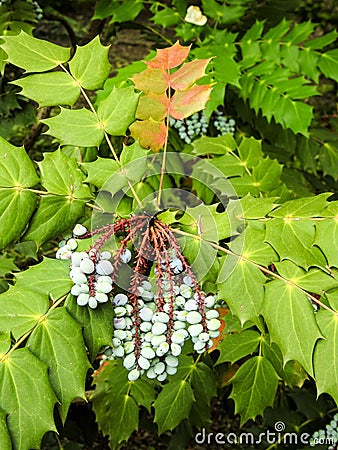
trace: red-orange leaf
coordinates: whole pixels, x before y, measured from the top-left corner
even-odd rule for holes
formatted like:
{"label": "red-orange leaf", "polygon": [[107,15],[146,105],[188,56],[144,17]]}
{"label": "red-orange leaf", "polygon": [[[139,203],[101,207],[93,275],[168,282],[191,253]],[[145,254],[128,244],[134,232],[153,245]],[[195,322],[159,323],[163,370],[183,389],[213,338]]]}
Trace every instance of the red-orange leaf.
{"label": "red-orange leaf", "polygon": [[195,60],[184,64],[175,72],[171,75],[170,80],[170,85],[176,90],[185,90],[194,84],[198,80],[204,76],[205,76],[205,70],[211,59],[212,58]]}
{"label": "red-orange leaf", "polygon": [[188,117],[193,114],[205,108],[205,105],[209,98],[212,89],[211,85],[195,85],[187,90],[183,91],[176,91],[170,102],[170,115],[174,118],[179,120]]}
{"label": "red-orange leaf", "polygon": [[151,118],[157,121],[160,121],[164,119],[167,113],[169,106],[169,101],[168,97],[164,94],[160,95],[153,95],[149,94],[141,97],[139,101],[136,113],[136,118],[138,119],[145,120]]}
{"label": "red-orange leaf", "polygon": [[150,93],[157,94],[161,94],[165,92],[168,86],[168,74],[164,70],[160,68],[156,68],[148,67],[143,71],[133,76],[131,79],[135,85],[136,89],[142,91],[146,94]]}
{"label": "red-orange leaf", "polygon": [[221,388],[229,384],[230,380],[231,380],[238,370],[240,366],[237,364],[235,364],[223,369],[217,381],[218,387]]}
{"label": "red-orange leaf", "polygon": [[207,351],[211,352],[215,350],[225,337],[225,331],[224,331],[226,324],[223,318],[228,314],[229,310],[228,308],[217,308],[218,313],[219,311],[220,317],[219,319],[221,323],[219,330],[219,334],[220,333],[218,337],[212,339],[213,343],[213,346]]}
{"label": "red-orange leaf", "polygon": [[155,152],[159,151],[164,144],[166,138],[167,130],[166,126],[164,121],[158,122],[150,119],[143,121],[137,121],[133,123],[130,127],[131,136],[136,140],[138,139],[141,146],[145,148],[148,148]]}
{"label": "red-orange leaf", "polygon": [[145,63],[152,68],[163,68],[166,70],[176,67],[183,63],[186,59],[188,55],[190,50],[190,46],[181,46],[178,40],[173,46],[163,49],[158,49],[155,57],[150,61]]}

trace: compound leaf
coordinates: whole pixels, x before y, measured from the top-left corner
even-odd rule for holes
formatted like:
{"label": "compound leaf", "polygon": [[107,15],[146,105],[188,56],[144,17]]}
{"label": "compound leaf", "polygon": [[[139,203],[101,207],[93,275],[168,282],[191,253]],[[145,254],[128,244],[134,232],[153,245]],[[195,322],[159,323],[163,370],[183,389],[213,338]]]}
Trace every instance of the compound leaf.
{"label": "compound leaf", "polygon": [[87,173],[86,183],[87,182],[94,185],[101,189],[108,180],[115,175],[118,170],[119,170],[120,166],[115,160],[107,158],[98,157],[95,161],[87,163],[81,163]]}
{"label": "compound leaf", "polygon": [[164,144],[166,137],[167,129],[164,121],[158,122],[150,118],[146,120],[142,121],[137,121],[133,123],[130,127],[131,136],[136,140],[138,139],[141,146],[145,148],[148,148],[155,152],[159,151]]}
{"label": "compound leaf", "polygon": [[113,328],[113,308],[108,304],[103,304],[95,310],[77,305],[76,301],[73,296],[69,295],[66,301],[66,306],[69,312],[72,316],[75,319],[82,325],[85,341],[89,351],[91,361],[95,359],[100,349],[104,346],[108,346],[112,344]]}
{"label": "compound leaf", "polygon": [[168,83],[166,75],[162,69],[156,68],[147,67],[146,69],[139,73],[135,75],[131,78],[136,88],[137,89],[145,94],[150,94],[159,95],[164,94],[168,86]]}
{"label": "compound leaf", "polygon": [[326,77],[334,79],[337,83],[338,79],[338,49],[328,50],[327,52],[322,54],[319,60],[318,64],[320,68]]}
{"label": "compound leaf", "polygon": [[[43,261],[37,265],[31,267],[27,270],[19,273],[15,276],[17,281],[12,289],[20,289],[23,291],[48,295],[55,301],[69,292],[73,284],[69,276],[69,261],[63,260],[58,260],[45,257]],[[53,279],[53,284],[51,284],[51,276]],[[14,291],[12,293],[14,296]]]}
{"label": "compound leaf", "polygon": [[323,211],[327,204],[327,198],[332,194],[324,193],[314,196],[300,199],[296,199],[286,202],[275,210],[270,214],[268,214],[272,217],[285,218],[296,218],[303,217],[301,218],[316,217]]}
{"label": "compound leaf", "polygon": [[205,76],[205,70],[211,59],[212,58],[206,59],[197,59],[187,63],[185,63],[175,72],[170,76],[170,85],[176,90],[180,90],[180,91],[188,89],[191,86],[198,80],[204,76]]}
{"label": "compound leaf", "polygon": [[170,113],[173,118],[178,119],[182,119],[187,117],[203,109],[209,98],[212,89],[211,85],[195,85],[184,91],[176,91],[172,98],[170,102]]}
{"label": "compound leaf", "polygon": [[311,266],[325,267],[326,263],[325,258],[318,248],[313,247],[315,236],[315,225],[311,220],[304,218],[305,219],[298,218],[288,218],[280,219],[278,218],[268,221],[266,225],[266,241],[273,247],[280,257],[281,260],[288,259],[306,269]]}
{"label": "compound leaf", "polygon": [[143,405],[150,413],[152,404],[155,399],[155,393],[154,386],[146,380],[142,379],[138,379],[137,382],[132,383],[130,391],[131,395],[136,401],[138,405]]}
{"label": "compound leaf", "polygon": [[174,45],[170,47],[162,49],[157,49],[156,56],[150,61],[145,63],[152,68],[158,68],[167,70],[178,66],[183,63],[186,59],[188,55],[190,50],[190,46],[181,46],[178,40]]}
{"label": "compound leaf", "polygon": [[315,243],[324,253],[330,267],[334,267],[338,268],[338,223],[336,219],[330,219],[328,218],[316,224],[316,232]]}
{"label": "compound leaf", "polygon": [[216,388],[216,383],[215,376],[211,369],[205,364],[200,362],[195,365],[191,375],[191,382],[195,396],[195,398],[207,405],[209,405],[212,398],[216,396],[217,393]]}
{"label": "compound leaf", "polygon": [[240,319],[242,325],[246,322],[250,320],[257,322],[264,299],[264,288],[265,278],[260,270],[249,262],[243,260],[239,260],[235,257],[227,256],[223,260],[218,280],[218,293],[219,299],[225,300],[230,307],[231,311]]}
{"label": "compound leaf", "polygon": [[0,439],[2,447],[3,450],[12,450],[12,445],[10,436],[9,431],[7,427],[7,423],[6,418],[7,414],[4,411],[0,410]]}

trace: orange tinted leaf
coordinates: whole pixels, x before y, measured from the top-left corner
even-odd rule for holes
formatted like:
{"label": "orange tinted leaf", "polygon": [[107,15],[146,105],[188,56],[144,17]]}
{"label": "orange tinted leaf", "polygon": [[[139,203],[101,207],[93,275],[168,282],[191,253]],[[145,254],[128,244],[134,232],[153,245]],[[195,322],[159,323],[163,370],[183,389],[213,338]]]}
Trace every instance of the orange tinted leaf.
{"label": "orange tinted leaf", "polygon": [[213,346],[207,351],[210,352],[211,352],[215,350],[222,341],[224,339],[225,331],[224,331],[226,324],[224,320],[221,319],[226,316],[228,314],[229,310],[228,308],[217,308],[217,310],[219,313],[219,319],[221,323],[219,330],[220,333],[218,337],[212,339],[213,343]]}
{"label": "orange tinted leaf", "polygon": [[170,80],[170,85],[176,90],[184,90],[188,88],[205,75],[205,70],[211,59],[212,58],[195,60],[184,64],[175,72],[171,75]]}
{"label": "orange tinted leaf", "polygon": [[153,95],[149,94],[141,97],[139,101],[138,106],[136,113],[136,118],[138,119],[145,120],[151,118],[157,121],[160,121],[164,119],[167,113],[169,106],[169,101],[168,97],[164,94],[160,95]]}
{"label": "orange tinted leaf", "polygon": [[223,370],[218,379],[218,387],[221,388],[225,386],[226,386],[236,373],[238,370],[240,366],[237,364],[233,364],[235,365],[232,365]]}
{"label": "orange tinted leaf", "polygon": [[161,94],[165,92],[167,88],[168,84],[168,79],[167,81],[168,76],[163,69],[148,67],[143,71],[133,76],[131,79],[135,85],[136,89],[142,91],[146,94],[150,93],[157,94]]}
{"label": "orange tinted leaf", "polygon": [[190,50],[190,46],[181,46],[178,40],[173,46],[163,49],[158,49],[155,57],[150,61],[145,63],[152,68],[159,68],[170,69],[178,66],[183,63],[186,59],[188,55]]}
{"label": "orange tinted leaf", "polygon": [[170,114],[173,118],[178,119],[182,119],[188,117],[193,114],[205,108],[205,105],[209,98],[212,89],[211,85],[195,85],[187,90],[183,91],[176,91],[170,102]]}
{"label": "orange tinted leaf", "polygon": [[166,126],[164,121],[158,122],[151,119],[146,120],[134,122],[130,127],[130,131],[133,138],[136,140],[138,139],[141,146],[145,148],[148,148],[155,152],[159,151],[164,144],[166,138],[167,130]]}

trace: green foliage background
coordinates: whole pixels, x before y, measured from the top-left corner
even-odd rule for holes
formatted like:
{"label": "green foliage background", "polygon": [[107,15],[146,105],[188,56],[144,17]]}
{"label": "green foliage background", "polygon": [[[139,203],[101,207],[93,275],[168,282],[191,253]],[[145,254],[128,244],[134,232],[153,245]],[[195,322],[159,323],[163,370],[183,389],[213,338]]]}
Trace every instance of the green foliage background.
{"label": "green foliage background", "polygon": [[[301,394],[305,404],[315,403],[313,422],[338,402],[337,335],[338,203],[334,194],[338,175],[337,120],[330,105],[325,120],[317,102],[324,86],[336,86],[338,53],[335,47],[338,33],[329,27],[324,31],[309,21],[295,21],[291,13],[300,2],[270,0],[267,5],[247,0],[223,2],[201,1],[201,9],[209,20],[203,28],[184,21],[188,3],[182,0],[165,3],[130,1],[98,1],[92,18],[104,25],[101,33],[75,49],[32,36],[35,20],[30,4],[18,1],[0,7],[0,66],[9,112],[18,107],[24,110],[23,123],[18,113],[2,130],[0,140],[0,327],[0,441],[3,449],[36,449],[47,431],[61,430],[73,399],[85,399],[100,349],[111,344],[113,312],[109,304],[92,311],[79,307],[70,294],[69,262],[54,260],[56,241],[80,220],[89,224],[93,209],[100,214],[128,216],[136,210],[135,189],[141,199],[157,190],[160,176],[149,171],[154,155],[136,142],[128,146],[122,141],[134,119],[140,97],[129,78],[147,67],[139,60],[114,73],[109,60],[109,46],[101,44],[122,26],[136,26],[158,38],[155,47],[166,47],[178,39],[186,45],[192,43],[191,58],[212,58],[203,82],[215,84],[204,114],[209,120],[218,107],[237,119],[236,135],[215,136],[211,131],[187,146],[170,130],[168,148],[176,164],[164,178],[164,187],[192,190],[204,205],[163,212],[162,220],[180,231],[183,250],[208,293],[215,290],[219,300],[225,301],[231,311],[225,316],[226,332],[216,351],[199,358],[186,346],[178,371],[164,386],[144,379],[129,383],[126,370],[116,361],[94,372],[90,397],[100,430],[109,437],[110,448],[118,448],[140,425],[140,416],[148,414],[157,427],[158,435],[171,431],[182,441],[210,423],[209,404],[216,395],[234,404],[242,426],[262,415],[266,426],[274,424],[269,416],[280,408],[281,400]],[[31,123],[36,107],[52,108],[50,116],[41,120],[47,135],[28,151],[18,143],[18,125]],[[195,158],[189,183],[177,174],[187,155]],[[299,417],[283,413],[290,430],[300,430],[300,421],[309,421],[303,408]],[[115,195],[124,194],[117,210],[110,210]],[[228,180],[239,198],[230,197],[224,180]],[[228,199],[225,211],[216,209],[223,198]],[[145,7],[152,23],[142,20]],[[314,389],[320,401],[309,400]],[[55,14],[48,5],[45,14]],[[315,314],[312,302],[320,307]]]}

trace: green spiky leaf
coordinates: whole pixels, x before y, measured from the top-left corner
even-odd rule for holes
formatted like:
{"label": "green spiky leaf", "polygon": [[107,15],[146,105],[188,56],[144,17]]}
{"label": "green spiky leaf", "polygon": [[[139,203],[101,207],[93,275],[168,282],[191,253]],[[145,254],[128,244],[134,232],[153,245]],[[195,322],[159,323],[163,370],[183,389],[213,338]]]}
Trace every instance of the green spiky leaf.
{"label": "green spiky leaf", "polygon": [[[54,423],[53,414],[54,404],[58,401],[51,387],[48,377],[47,370],[47,366],[32,354],[27,348],[17,350],[12,353],[0,364],[1,392],[0,408],[9,415],[7,421],[10,432],[13,448],[16,450],[24,450],[32,448],[39,448],[43,436],[47,431],[52,430],[56,431]],[[29,406],[34,405],[34,410]]]}
{"label": "green spiky leaf", "polygon": [[241,414],[241,425],[250,419],[255,419],[257,415],[263,415],[264,409],[268,406],[272,406],[276,392],[279,378],[270,362],[265,358],[261,356],[256,356],[246,361],[239,369],[231,380],[233,387],[230,397],[235,401],[235,413]]}
{"label": "green spiky leaf", "polygon": [[93,146],[98,147],[102,141],[104,136],[104,132],[102,124],[94,113],[84,108],[76,110],[70,110],[61,108],[61,112],[57,116],[47,119],[41,121],[50,127],[47,133],[57,138],[62,145],[70,145],[88,147]]}
{"label": "green spiky leaf", "polygon": [[85,380],[87,371],[90,366],[87,357],[83,340],[81,325],[72,318],[65,308],[57,308],[49,314],[42,324],[35,329],[28,340],[28,347],[33,354],[48,365],[50,382],[57,396],[60,403],[59,409],[62,421],[65,420],[70,403],[75,398],[81,398],[85,399]]}
{"label": "green spiky leaf", "polygon": [[51,73],[34,74],[12,82],[23,89],[21,94],[35,101],[40,105],[38,107],[60,105],[68,105],[72,106],[78,99],[80,95],[80,88],[68,73],[60,72],[49,72]]}
{"label": "green spiky leaf", "polygon": [[97,36],[86,45],[77,47],[75,54],[69,63],[69,68],[72,75],[82,88],[93,90],[101,87],[108,76],[111,68],[108,58],[109,46],[106,47],[101,44],[99,36]]}
{"label": "green spiky leaf", "polygon": [[52,43],[44,40],[37,39],[21,30],[20,34],[13,36],[8,35],[1,38],[4,42],[1,46],[8,56],[7,61],[15,65],[24,69],[28,72],[44,72],[54,68],[68,60],[70,56],[70,49]]}

